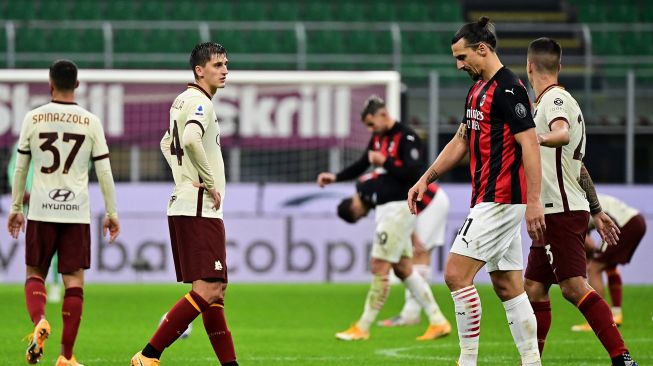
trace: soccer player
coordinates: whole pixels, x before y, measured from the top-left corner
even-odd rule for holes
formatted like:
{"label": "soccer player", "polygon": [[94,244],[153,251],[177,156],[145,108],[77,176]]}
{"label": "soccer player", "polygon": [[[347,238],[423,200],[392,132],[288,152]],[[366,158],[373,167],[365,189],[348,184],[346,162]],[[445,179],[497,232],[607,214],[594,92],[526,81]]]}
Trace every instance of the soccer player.
{"label": "soccer player", "polygon": [[479,270],[486,265],[496,293],[503,303],[511,332],[520,354],[522,365],[540,365],[536,334],[536,320],[523,286],[522,274],[523,264],[520,232],[522,219],[525,214],[529,236],[536,239],[541,237],[545,227],[540,195],[541,172],[539,150],[530,109],[530,103],[525,87],[515,74],[503,66],[495,51],[497,43],[494,27],[487,17],[481,17],[478,21],[466,24],[459,29],[453,38],[451,48],[458,69],[466,71],[475,82],[467,95],[465,115],[455,136],[445,147],[427,171],[409,192],[408,201],[412,213],[417,213],[417,205],[423,198],[429,184],[451,169],[469,152],[472,183],[472,196],[470,213],[460,229],[452,246],[445,268],[445,279],[454,301],[461,351],[457,364],[464,366],[477,365],[480,330],[481,301],[473,282]]}
{"label": "soccer player", "polygon": [[550,299],[548,293],[552,284],[558,284],[565,298],[578,307],[611,357],[613,365],[635,365],[614,322],[608,304],[587,284],[584,243],[590,212],[602,237],[614,245],[618,229],[601,208],[588,173],[582,163],[586,145],[584,119],[578,103],[565,89],[558,85],[558,74],[560,70],[561,48],[557,41],[547,38],[538,38],[529,45],[527,56],[527,69],[528,77],[537,97],[534,109],[535,120],[542,161],[542,186],[541,197],[545,210],[546,231],[543,238],[534,238],[530,251],[525,276],[525,287],[538,321],[537,331],[540,354],[543,350],[551,319]]}
{"label": "soccer player", "polygon": [[371,96],[366,102],[361,114],[361,120],[373,134],[366,151],[360,159],[337,174],[323,172],[318,175],[317,182],[322,187],[333,182],[353,179],[364,173],[371,164],[375,168],[371,174],[377,177],[379,184],[372,194],[376,194],[376,211],[375,215],[376,227],[371,256],[371,270],[373,277],[361,317],[352,327],[336,334],[336,338],[343,340],[365,340],[369,338],[369,329],[386,301],[390,289],[389,274],[391,268],[427,311],[430,324],[426,331],[418,340],[431,340],[447,335],[452,330],[449,322],[445,319],[435,301],[428,283],[418,274],[413,271],[411,259],[412,251],[410,237],[415,225],[415,220],[407,209],[405,200],[408,189],[416,180],[423,168],[424,162],[421,151],[421,142],[413,130],[404,124],[398,122],[389,115],[384,101],[376,96]]}
{"label": "soccer player", "polygon": [[[620,231],[618,242],[616,246],[608,246],[602,249],[597,247],[589,234],[585,237],[585,250],[588,255],[588,278],[590,286],[600,295],[605,298],[604,284],[602,274],[606,271],[608,283],[608,287],[612,304],[611,309],[615,324],[619,327],[623,322],[623,316],[621,307],[622,301],[622,281],[620,273],[617,267],[629,263],[646,231],[646,223],[644,218],[638,210],[628,205],[624,202],[610,195],[598,194],[598,199],[604,212],[614,220],[619,227]],[[574,325],[571,330],[578,331],[593,331],[589,323]],[[594,221],[590,217],[589,230],[595,229]]]}
{"label": "soccer player", "polygon": [[[445,191],[436,183],[431,183],[422,201],[418,203],[416,225],[415,229],[411,236],[413,251],[412,265],[414,270],[429,283],[432,273],[431,261],[433,249],[444,245],[446,224],[449,208],[449,199]],[[411,325],[419,324],[421,307],[419,303],[410,291],[406,288],[404,305],[399,314],[391,318],[380,321],[377,325],[387,327]]]}
{"label": "soccer player", "polygon": [[88,171],[89,161],[93,161],[105,203],[104,234],[110,232],[110,243],[118,236],[120,227],[117,214],[114,183],[109,158],[109,153],[100,119],[76,104],[74,91],[79,86],[76,64],[67,60],[59,60],[52,64],[49,71],[49,84],[52,97],[51,102],[28,112],[23,121],[17,149],[19,154],[15,166],[11,213],[8,220],[8,229],[14,239],[25,226],[23,203],[28,167],[33,161],[34,175],[30,198],[26,237],[26,275],[25,292],[27,309],[35,328],[29,339],[26,357],[28,363],[35,364],[42,358],[44,343],[52,330],[45,316],[46,289],[44,284],[53,254],[59,253],[58,272],[62,274],[65,290],[62,311],[63,324],[61,344],[61,353],[56,362],[56,366],[80,366],[72,353],[82,315],[84,270],[90,268],[90,216],[88,192]]}
{"label": "soccer player", "polygon": [[[431,275],[430,256],[433,247],[444,243],[445,225],[449,206],[449,202],[445,192],[435,183],[431,183],[424,199],[419,205],[415,229],[411,235],[413,254],[412,269],[428,283]],[[386,176],[376,176],[372,174],[368,174],[361,177],[356,185],[357,192],[350,198],[342,200],[338,207],[338,216],[348,223],[354,223],[368,214],[370,210],[374,208],[378,199],[384,200],[384,195],[390,194],[387,189],[392,186],[387,184]],[[414,325],[420,323],[420,311],[422,307],[417,299],[407,287],[405,293],[405,303],[400,315],[378,322],[379,326],[387,327],[409,325]],[[423,309],[435,328],[446,323],[437,324],[444,318],[435,299],[431,303],[430,298],[434,296],[428,293],[429,303]],[[422,337],[418,340],[428,340],[432,337]]]}
{"label": "soccer player", "polygon": [[223,46],[212,42],[197,44],[190,54],[190,63],[195,79],[174,101],[170,109],[169,127],[161,142],[161,149],[172,171],[175,187],[169,200],[167,213],[173,257],[178,281],[192,284],[192,290],[180,299],[169,311],[147,345],[131,359],[131,366],[148,366],[159,365],[161,355],[185,330],[200,313],[209,339],[221,365],[238,366],[231,333],[227,326],[224,310],[224,296],[228,282],[226,256],[226,244],[222,206],[225,190],[225,173],[220,144],[220,130],[212,99],[218,89],[225,87],[228,70],[227,52]]}

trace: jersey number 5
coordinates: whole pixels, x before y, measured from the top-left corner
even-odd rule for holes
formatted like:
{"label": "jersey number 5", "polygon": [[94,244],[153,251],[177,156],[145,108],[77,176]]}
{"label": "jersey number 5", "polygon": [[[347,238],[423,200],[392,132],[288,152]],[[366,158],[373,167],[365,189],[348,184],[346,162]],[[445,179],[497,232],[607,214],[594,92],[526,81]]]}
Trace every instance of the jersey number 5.
{"label": "jersey number 5", "polygon": [[183,165],[182,164],[182,158],[184,154],[183,148],[181,146],[180,142],[178,129],[177,125],[177,121],[175,119],[172,133],[173,137],[170,148],[171,152],[171,155],[173,155],[177,157],[177,161],[179,166]]}
{"label": "jersey number 5", "polygon": [[[41,167],[41,172],[47,174],[55,172],[60,167],[60,152],[54,144],[58,138],[58,133],[54,132],[44,132],[39,134],[39,138],[46,140],[40,145],[41,151],[50,151],[53,155],[53,162],[51,166],[47,167]],[[69,170],[85,139],[85,135],[70,133],[63,133],[63,142],[74,141],[74,144],[64,164],[63,174],[68,174]]]}

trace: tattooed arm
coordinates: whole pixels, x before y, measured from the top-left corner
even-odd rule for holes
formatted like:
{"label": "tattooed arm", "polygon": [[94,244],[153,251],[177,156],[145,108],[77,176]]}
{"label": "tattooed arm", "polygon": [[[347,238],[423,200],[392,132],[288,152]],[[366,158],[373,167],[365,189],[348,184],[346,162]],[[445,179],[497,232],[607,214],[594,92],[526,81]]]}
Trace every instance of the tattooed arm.
{"label": "tattooed arm", "polygon": [[592,214],[596,228],[602,239],[610,245],[616,245],[618,241],[619,228],[607,214],[603,212],[592,180],[586,167],[582,163],[579,182],[586,195],[590,208],[590,213]]}
{"label": "tattooed arm", "polygon": [[429,168],[412,188],[408,191],[408,204],[412,213],[416,215],[416,202],[421,201],[423,195],[426,190],[428,185],[441,177],[445,173],[452,169],[458,162],[464,158],[467,153],[469,148],[467,138],[467,129],[466,124],[461,123],[455,135],[449,143],[444,148]]}

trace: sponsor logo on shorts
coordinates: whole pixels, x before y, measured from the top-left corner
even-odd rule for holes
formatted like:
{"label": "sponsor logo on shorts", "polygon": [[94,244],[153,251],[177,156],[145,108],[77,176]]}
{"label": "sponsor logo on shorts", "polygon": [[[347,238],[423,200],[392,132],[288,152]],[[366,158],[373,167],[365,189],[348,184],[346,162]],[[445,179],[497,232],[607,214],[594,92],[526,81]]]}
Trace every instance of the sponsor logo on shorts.
{"label": "sponsor logo on shorts", "polygon": [[49,192],[49,196],[53,201],[60,202],[67,202],[75,199],[75,193],[67,189],[54,189]]}

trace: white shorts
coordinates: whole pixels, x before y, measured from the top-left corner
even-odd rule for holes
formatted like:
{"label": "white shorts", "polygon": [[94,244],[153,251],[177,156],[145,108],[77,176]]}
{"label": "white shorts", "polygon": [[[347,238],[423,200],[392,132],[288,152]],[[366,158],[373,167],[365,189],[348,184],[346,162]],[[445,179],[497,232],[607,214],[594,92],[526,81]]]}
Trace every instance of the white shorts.
{"label": "white shorts", "polygon": [[440,189],[437,192],[433,200],[417,217],[415,232],[417,236],[424,246],[426,250],[430,250],[437,246],[441,246],[445,243],[446,225],[449,209],[449,199],[444,190]]}
{"label": "white shorts", "polygon": [[402,257],[412,257],[412,249],[411,234],[415,227],[416,218],[410,212],[406,201],[395,201],[376,206],[376,213],[375,217],[376,225],[376,229],[371,254],[372,258],[384,260],[390,263],[398,263]]}
{"label": "white shorts", "polygon": [[483,202],[471,208],[470,213],[460,229],[451,248],[451,252],[486,262],[486,271],[491,272],[498,270],[523,270],[523,259],[521,243],[521,222],[524,217],[526,205],[522,204],[505,204],[490,202]]}

